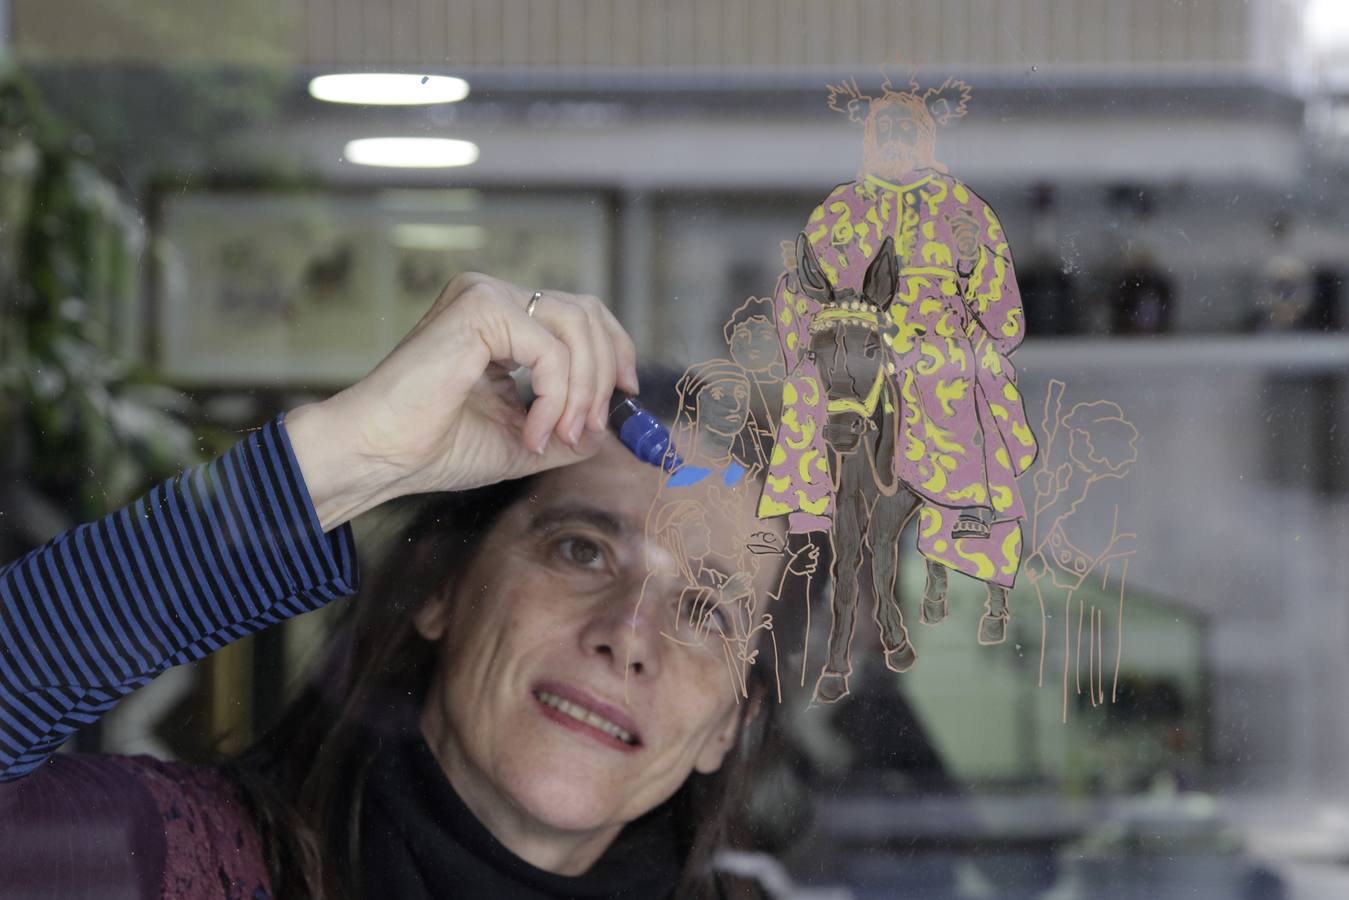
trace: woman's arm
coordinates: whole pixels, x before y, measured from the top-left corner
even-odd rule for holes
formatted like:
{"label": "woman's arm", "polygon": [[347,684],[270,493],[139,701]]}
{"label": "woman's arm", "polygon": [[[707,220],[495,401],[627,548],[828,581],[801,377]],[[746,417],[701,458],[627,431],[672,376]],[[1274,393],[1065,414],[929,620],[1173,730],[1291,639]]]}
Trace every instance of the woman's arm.
{"label": "woman's arm", "polygon": [[281,415],[215,460],[164,482],[128,506],[95,522],[76,527],[0,570],[0,781],[18,778],[36,767],[78,728],[96,720],[124,696],[172,666],[196,660],[243,636],[356,591],[358,569],[349,525],[323,533]]}
{"label": "woman's arm", "polygon": [[[598,451],[615,382],[637,393],[632,340],[597,299],[549,291],[538,295],[488,276],[465,275],[453,280],[417,325],[368,376],[335,396],[279,416],[211,463],[189,470],[100,521],[79,526],[0,570],[0,781],[18,778],[36,767],[78,728],[94,721],[124,696],[171,666],[201,658],[234,640],[355,591],[358,575],[348,520],[366,509],[404,494],[465,489],[580,461]],[[532,370],[536,400],[527,413],[519,404],[508,370],[519,364]]]}

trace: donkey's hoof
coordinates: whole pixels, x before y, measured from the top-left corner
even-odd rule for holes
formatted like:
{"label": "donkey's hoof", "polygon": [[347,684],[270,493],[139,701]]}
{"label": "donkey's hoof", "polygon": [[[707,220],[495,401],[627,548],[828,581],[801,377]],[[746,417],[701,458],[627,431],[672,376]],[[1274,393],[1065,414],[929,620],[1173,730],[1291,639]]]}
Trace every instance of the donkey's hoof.
{"label": "donkey's hoof", "polygon": [[940,564],[927,560],[926,565],[926,579],[923,597],[924,605],[931,603],[944,605],[948,584],[946,569]]}
{"label": "donkey's hoof", "polygon": [[831,704],[836,702],[849,694],[848,678],[847,674],[825,671],[820,676],[815,687],[814,702]]}
{"label": "donkey's hoof", "polygon": [[978,640],[981,645],[995,645],[1004,642],[1006,638],[1008,620],[1008,616],[994,616],[986,614],[980,618]]}
{"label": "donkey's hoof", "polygon": [[935,600],[924,599],[921,607],[920,622],[930,626],[939,624],[948,617],[949,609],[945,596]]}
{"label": "donkey's hoof", "polygon": [[886,651],[884,655],[886,666],[891,670],[897,673],[907,672],[916,663],[917,655],[911,641],[907,640],[899,646]]}

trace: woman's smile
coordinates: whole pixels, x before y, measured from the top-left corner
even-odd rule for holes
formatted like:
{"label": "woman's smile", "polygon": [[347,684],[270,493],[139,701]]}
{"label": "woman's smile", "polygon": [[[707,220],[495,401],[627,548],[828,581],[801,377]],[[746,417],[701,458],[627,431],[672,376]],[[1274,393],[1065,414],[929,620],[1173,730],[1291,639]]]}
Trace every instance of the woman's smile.
{"label": "woman's smile", "polygon": [[614,705],[602,702],[587,692],[574,686],[548,681],[536,686],[532,693],[543,715],[565,728],[586,736],[602,746],[628,753],[638,752],[643,746],[636,725],[628,715]]}

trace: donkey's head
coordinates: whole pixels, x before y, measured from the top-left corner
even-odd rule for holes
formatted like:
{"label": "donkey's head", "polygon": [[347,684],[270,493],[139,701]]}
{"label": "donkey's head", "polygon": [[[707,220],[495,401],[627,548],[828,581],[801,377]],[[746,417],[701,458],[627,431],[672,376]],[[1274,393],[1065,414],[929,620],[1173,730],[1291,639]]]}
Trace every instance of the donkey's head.
{"label": "donkey's head", "polygon": [[809,355],[817,366],[828,400],[828,420],[823,433],[829,446],[842,453],[854,450],[880,407],[884,384],[886,354],[880,327],[894,298],[897,282],[897,262],[892,239],[887,238],[866,271],[860,297],[854,289],[836,289],[826,277],[804,233],[797,239],[797,273],[801,291],[822,305],[810,324]]}

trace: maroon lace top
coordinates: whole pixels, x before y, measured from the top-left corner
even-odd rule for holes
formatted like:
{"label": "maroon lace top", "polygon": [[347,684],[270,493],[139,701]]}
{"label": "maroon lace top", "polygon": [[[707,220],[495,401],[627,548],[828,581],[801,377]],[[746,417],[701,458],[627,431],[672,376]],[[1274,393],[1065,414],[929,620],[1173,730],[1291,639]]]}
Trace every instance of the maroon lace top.
{"label": "maroon lace top", "polygon": [[209,898],[268,900],[272,894],[259,836],[233,783],[215,767],[161,761],[147,756],[57,755],[22,780],[0,785],[0,872],[7,889],[16,889],[18,896],[47,896],[65,898],[134,898],[138,900],[203,900]]}

